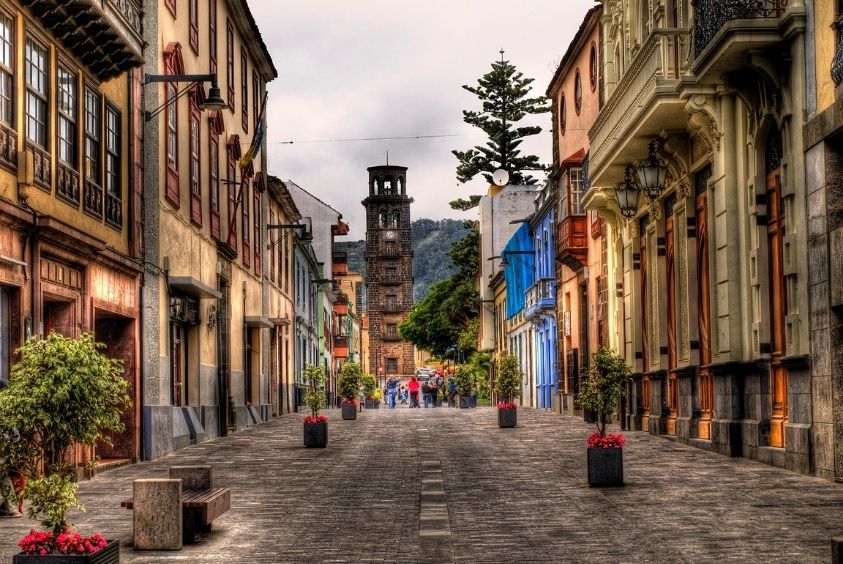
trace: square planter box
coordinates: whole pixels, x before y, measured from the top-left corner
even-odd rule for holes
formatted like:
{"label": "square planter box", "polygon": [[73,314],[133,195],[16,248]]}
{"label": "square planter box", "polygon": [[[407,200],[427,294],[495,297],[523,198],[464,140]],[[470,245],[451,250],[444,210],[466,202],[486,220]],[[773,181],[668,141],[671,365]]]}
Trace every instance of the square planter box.
{"label": "square planter box", "polygon": [[342,420],[355,420],[357,413],[357,408],[356,404],[352,404],[348,405],[342,405]]}
{"label": "square planter box", "polygon": [[517,408],[506,409],[502,409],[498,408],[498,422],[500,428],[512,428],[517,426]]}
{"label": "square planter box", "polygon": [[462,408],[469,408],[470,406],[470,397],[468,396],[464,396],[460,395],[459,398],[459,407]]}
{"label": "square planter box", "polygon": [[87,555],[30,555],[18,554],[13,556],[12,561],[13,564],[115,564],[120,562],[120,546],[118,540],[110,540],[105,547],[93,554]]}
{"label": "square planter box", "polygon": [[307,447],[324,448],[327,444],[327,422],[309,423],[305,422],[303,435],[304,439],[304,446]]}
{"label": "square planter box", "polygon": [[609,448],[597,448],[587,448],[588,481],[590,487],[616,487],[623,486],[623,461],[622,454],[623,450],[621,447]]}

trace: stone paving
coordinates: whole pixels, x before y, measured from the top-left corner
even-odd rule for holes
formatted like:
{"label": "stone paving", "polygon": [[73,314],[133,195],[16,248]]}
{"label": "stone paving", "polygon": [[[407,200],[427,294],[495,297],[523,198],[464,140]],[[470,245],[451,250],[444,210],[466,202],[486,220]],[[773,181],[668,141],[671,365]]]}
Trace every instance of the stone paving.
{"label": "stone paving", "polygon": [[[123,563],[184,562],[216,563],[438,561],[485,562],[830,562],[830,537],[843,534],[843,486],[740,459],[731,459],[642,433],[628,433],[624,455],[626,488],[589,489],[585,477],[585,440],[593,428],[576,419],[528,409],[520,410],[517,429],[497,429],[495,409],[407,409],[366,411],[355,421],[342,421],[338,410],[329,410],[329,444],[327,449],[303,449],[301,414],[293,414],[234,435],[188,448],[159,460],[116,468],[80,485],[80,491],[88,512],[72,519],[84,534],[98,530],[121,541]],[[177,552],[133,552],[131,512],[120,507],[120,500],[130,497],[133,478],[166,476],[169,465],[212,463],[215,485],[232,487],[232,509],[214,523],[214,531],[200,542]],[[37,523],[24,519],[0,519],[0,562],[9,562],[17,539]]]}

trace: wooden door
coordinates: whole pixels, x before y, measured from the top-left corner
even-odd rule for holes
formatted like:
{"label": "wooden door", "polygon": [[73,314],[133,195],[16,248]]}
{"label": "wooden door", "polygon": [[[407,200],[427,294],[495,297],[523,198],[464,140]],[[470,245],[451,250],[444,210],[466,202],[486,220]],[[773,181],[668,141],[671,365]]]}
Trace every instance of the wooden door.
{"label": "wooden door", "polygon": [[772,406],[770,432],[770,445],[776,447],[785,447],[785,433],[784,428],[787,421],[787,370],[782,365],[781,360],[785,353],[785,314],[787,309],[783,271],[783,241],[786,229],[781,200],[781,168],[778,167],[767,174],[767,208],[768,218],[767,229],[769,272],[771,366],[770,371],[770,390]]}

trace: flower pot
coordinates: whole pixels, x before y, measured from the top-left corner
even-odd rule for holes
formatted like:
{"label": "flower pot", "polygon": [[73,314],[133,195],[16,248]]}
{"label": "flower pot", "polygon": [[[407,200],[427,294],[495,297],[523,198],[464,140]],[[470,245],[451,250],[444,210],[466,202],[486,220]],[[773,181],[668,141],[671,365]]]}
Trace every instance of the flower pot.
{"label": "flower pot", "polygon": [[498,408],[498,422],[500,428],[512,428],[517,426],[517,408]]}
{"label": "flower pot", "polygon": [[324,448],[327,444],[327,422],[317,422],[311,423],[305,422],[303,435],[304,439],[304,446],[307,447]]}
{"label": "flower pot", "polygon": [[459,397],[459,407],[462,408],[469,408],[470,406],[470,397],[461,395]]}
{"label": "flower pot", "polygon": [[345,405],[342,405],[342,420],[355,420],[357,413],[357,406],[354,404],[349,404]]}
{"label": "flower pot", "polygon": [[110,540],[107,545],[95,553],[86,555],[65,555],[61,554],[51,555],[34,555],[18,554],[13,556],[12,561],[13,564],[108,564],[119,563],[120,559],[120,545],[118,540]]}
{"label": "flower pot", "polygon": [[623,449],[620,447],[604,448],[600,447],[588,447],[587,452],[588,480],[590,487],[612,487],[623,486],[623,460],[622,455]]}

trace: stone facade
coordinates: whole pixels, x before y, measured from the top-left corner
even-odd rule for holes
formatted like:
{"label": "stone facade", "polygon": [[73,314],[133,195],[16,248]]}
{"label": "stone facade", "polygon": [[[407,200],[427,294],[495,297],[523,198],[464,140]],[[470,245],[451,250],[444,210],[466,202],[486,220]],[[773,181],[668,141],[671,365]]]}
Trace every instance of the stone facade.
{"label": "stone facade", "polygon": [[413,304],[413,284],[410,205],[414,200],[407,195],[406,176],[407,167],[388,165],[369,167],[368,197],[361,203],[366,207],[367,229],[366,259],[367,263],[367,309],[369,325],[369,365],[376,373],[382,385],[390,377],[409,378],[415,371],[413,346],[398,336],[397,327],[407,316]]}

